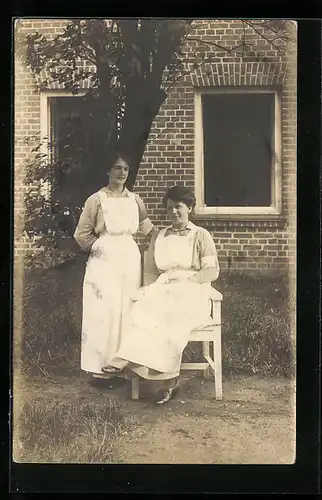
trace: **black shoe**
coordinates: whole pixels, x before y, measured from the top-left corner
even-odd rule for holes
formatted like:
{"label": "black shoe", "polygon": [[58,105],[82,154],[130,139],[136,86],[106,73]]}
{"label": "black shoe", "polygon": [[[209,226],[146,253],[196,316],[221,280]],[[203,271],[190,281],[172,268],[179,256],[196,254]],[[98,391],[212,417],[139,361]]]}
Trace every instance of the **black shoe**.
{"label": "black shoe", "polygon": [[90,386],[96,388],[108,390],[116,389],[122,386],[126,383],[126,380],[118,377],[107,378],[91,377],[89,381]]}
{"label": "black shoe", "polygon": [[178,391],[179,387],[179,386],[178,382],[175,386],[168,389],[162,390],[156,402],[157,406],[161,406],[167,403],[175,396]]}
{"label": "black shoe", "polygon": [[106,365],[108,366],[103,367],[101,371],[106,374],[117,374],[122,372],[124,370],[120,368],[116,368],[112,366]]}

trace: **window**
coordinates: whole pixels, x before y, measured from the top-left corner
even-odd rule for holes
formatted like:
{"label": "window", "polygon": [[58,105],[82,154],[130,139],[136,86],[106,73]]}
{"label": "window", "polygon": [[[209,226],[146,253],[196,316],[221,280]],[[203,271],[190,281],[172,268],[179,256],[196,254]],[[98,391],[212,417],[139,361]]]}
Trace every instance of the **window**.
{"label": "window", "polygon": [[56,161],[66,161],[72,157],[76,157],[75,153],[82,145],[84,140],[82,123],[81,121],[79,101],[77,103],[78,96],[62,92],[52,92],[48,91],[41,94],[41,137],[43,141],[42,148],[47,157],[46,160],[51,162]]}
{"label": "window", "polygon": [[281,162],[280,117],[279,99],[277,91],[262,89],[224,89],[209,89],[197,91],[195,98],[195,140],[196,210],[197,214],[252,215],[279,214],[281,206],[280,179]]}
{"label": "window", "polygon": [[[82,92],[75,96],[70,93],[56,91],[47,91],[40,94],[41,145],[41,149],[44,156],[44,162],[49,163],[58,161],[62,162],[66,162],[70,159],[77,161],[79,152],[80,156],[84,142],[84,135],[80,113],[80,108],[78,99]],[[50,198],[51,182],[48,180],[44,182],[42,188],[44,194],[48,200]]]}

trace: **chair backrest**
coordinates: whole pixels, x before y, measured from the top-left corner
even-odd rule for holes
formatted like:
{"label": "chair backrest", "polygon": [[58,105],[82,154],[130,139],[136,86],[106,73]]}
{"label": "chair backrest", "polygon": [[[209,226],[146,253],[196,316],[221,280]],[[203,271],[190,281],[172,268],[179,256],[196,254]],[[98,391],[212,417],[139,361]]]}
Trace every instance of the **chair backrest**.
{"label": "chair backrest", "polygon": [[144,268],[146,263],[148,251],[146,249],[143,253],[143,270]]}

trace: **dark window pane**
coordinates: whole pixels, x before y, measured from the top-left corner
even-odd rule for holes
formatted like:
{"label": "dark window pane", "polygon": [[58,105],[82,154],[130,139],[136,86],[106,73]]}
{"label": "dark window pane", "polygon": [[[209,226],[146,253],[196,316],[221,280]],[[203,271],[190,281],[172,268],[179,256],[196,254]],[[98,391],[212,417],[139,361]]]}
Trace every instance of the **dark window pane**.
{"label": "dark window pane", "polygon": [[82,102],[80,98],[76,97],[59,97],[50,99],[51,132],[51,136],[50,140],[54,146],[53,147],[53,159],[61,161],[77,161],[82,156],[84,144],[84,132],[79,110]]}
{"label": "dark window pane", "polygon": [[270,93],[220,93],[202,95],[204,146],[204,182],[205,202],[207,206],[270,206],[272,202],[271,185],[275,146],[274,141],[274,95]]}

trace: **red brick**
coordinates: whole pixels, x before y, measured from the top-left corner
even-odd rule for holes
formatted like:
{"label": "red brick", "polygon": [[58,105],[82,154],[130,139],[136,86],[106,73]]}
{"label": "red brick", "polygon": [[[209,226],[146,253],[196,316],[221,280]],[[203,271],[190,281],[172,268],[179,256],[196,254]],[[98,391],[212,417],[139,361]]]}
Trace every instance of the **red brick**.
{"label": "red brick", "polygon": [[241,245],[234,245],[227,243],[229,244],[224,244],[223,247],[224,249],[233,250],[239,250],[241,249]]}
{"label": "red brick", "polygon": [[252,238],[253,235],[252,234],[248,232],[249,233],[234,233],[234,237],[236,238],[243,239],[248,239]]}

